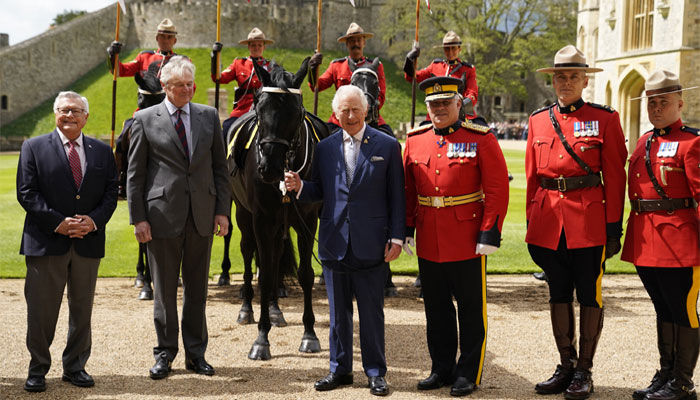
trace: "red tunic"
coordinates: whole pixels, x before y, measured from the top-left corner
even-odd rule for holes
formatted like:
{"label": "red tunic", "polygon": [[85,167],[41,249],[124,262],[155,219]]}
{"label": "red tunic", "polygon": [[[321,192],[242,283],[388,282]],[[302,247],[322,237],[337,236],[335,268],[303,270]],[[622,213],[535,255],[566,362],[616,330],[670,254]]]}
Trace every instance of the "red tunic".
{"label": "red tunic", "polygon": [[[341,86],[347,85],[351,83],[352,72],[350,70],[348,64],[348,57],[333,60],[327,69],[318,79],[318,90],[322,91],[334,84],[336,89]],[[386,84],[383,65],[380,61],[377,73],[379,81],[379,93],[378,100],[380,110],[385,102]],[[371,64],[372,60],[363,57],[363,59],[356,63],[357,67],[363,67],[367,64]],[[336,125],[340,125],[339,121],[333,113],[328,121]],[[378,121],[379,126],[387,124],[380,115]],[[309,82],[309,86],[313,91],[313,85]]]}
{"label": "red tunic", "polygon": [[[476,71],[475,67],[468,63],[457,59],[455,63],[450,64],[446,59],[435,59],[430,65],[420,70],[416,71],[416,81],[420,82],[433,76],[450,76],[456,78],[461,79],[462,75],[466,74],[466,84],[462,93],[463,97],[471,97],[473,106],[476,106],[478,97],[478,87],[476,77]],[[408,82],[412,82],[412,76],[404,73],[405,78]]]}
{"label": "red tunic", "polygon": [[[133,76],[137,73],[143,74],[153,62],[160,62],[160,68],[164,66],[171,57],[178,55],[177,53],[171,52],[165,55],[159,50],[156,51],[150,50],[140,52],[134,60],[126,63],[119,63],[119,76],[124,77],[129,77]],[[159,69],[158,77],[160,75],[160,69]]]}
{"label": "red tunic", "polygon": [[[653,267],[687,267],[700,265],[700,231],[698,209],[687,208],[675,210],[670,214],[664,210],[645,212],[631,211],[628,221],[626,238],[622,252],[621,259],[638,266]],[[700,137],[695,129],[684,127],[680,119],[653,140],[650,151],[651,168],[657,181],[669,198],[693,198],[700,203]],[[645,147],[647,139],[654,131],[650,131],[640,138],[630,159],[629,170],[629,186],[628,193],[630,200],[642,199],[652,200],[661,198],[654,188],[645,165]],[[677,148],[672,155],[659,156],[658,153],[662,143],[677,143]]]}
{"label": "red tunic", "polygon": [[[429,126],[420,128],[407,137],[404,153],[404,163],[406,187],[406,226],[416,228],[417,256],[433,262],[452,262],[480,257],[475,252],[477,243],[500,246],[500,236],[508,204],[509,188],[507,167],[500,147],[494,135],[489,133],[487,128],[467,122],[455,129],[453,133],[439,135]],[[417,196],[460,196],[480,191],[484,193],[484,200],[455,206],[437,207],[419,205]],[[464,143],[467,150],[473,149],[473,156],[453,157],[449,158],[447,153],[453,143]],[[444,145],[438,145],[443,139]]]}
{"label": "red tunic", "polygon": [[[236,102],[234,100],[234,107],[229,117],[239,117],[249,111],[253,103],[254,97],[254,91],[263,85],[255,74],[248,82],[248,80],[253,70],[253,60],[249,57],[245,58],[235,58],[231,64],[221,73],[220,83],[225,84],[235,80],[238,84],[238,88],[249,88],[244,96]],[[258,64],[267,70],[270,62],[263,58],[257,60]],[[213,75],[211,80],[216,81]]]}
{"label": "red tunic", "polygon": [[[549,106],[537,111],[529,117],[529,130],[525,160],[527,184],[526,197],[526,217],[529,222],[525,242],[556,251],[563,228],[569,249],[582,248],[605,245],[607,236],[620,238],[626,177],[625,166],[627,151],[618,113],[609,107],[579,101],[561,110],[559,106],[553,106],[555,116],[567,141],[579,157],[595,172],[602,172],[603,185],[582,188],[563,192],[545,189],[540,186],[540,177],[550,178],[583,176],[587,173],[567,152],[552,125],[549,115]],[[574,136],[576,126],[581,127],[581,122],[586,122],[585,126],[592,128],[587,135]]]}

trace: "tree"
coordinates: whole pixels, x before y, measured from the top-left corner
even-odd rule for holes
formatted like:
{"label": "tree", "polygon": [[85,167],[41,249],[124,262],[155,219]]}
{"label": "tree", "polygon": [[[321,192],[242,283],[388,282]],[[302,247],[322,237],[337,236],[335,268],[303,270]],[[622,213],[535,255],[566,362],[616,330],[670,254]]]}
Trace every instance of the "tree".
{"label": "tree", "polygon": [[67,10],[63,9],[65,10],[54,18],[52,26],[57,26],[68,22],[80,16],[87,14],[87,12],[83,10]]}
{"label": "tree", "polygon": [[[542,67],[551,66],[555,52],[567,44],[575,43],[576,36],[577,0],[432,0],[432,16],[421,3],[420,38],[422,51],[418,67],[426,65],[434,57],[444,57],[440,48],[430,48],[440,43],[445,33],[451,29],[463,39],[461,59],[476,65],[480,95],[491,95],[507,93],[524,100],[527,95],[522,77]],[[389,44],[388,56],[401,63],[406,53],[411,47],[414,38],[415,16],[415,2],[403,0],[388,0],[385,6],[387,12],[383,12],[380,33],[383,40]]]}

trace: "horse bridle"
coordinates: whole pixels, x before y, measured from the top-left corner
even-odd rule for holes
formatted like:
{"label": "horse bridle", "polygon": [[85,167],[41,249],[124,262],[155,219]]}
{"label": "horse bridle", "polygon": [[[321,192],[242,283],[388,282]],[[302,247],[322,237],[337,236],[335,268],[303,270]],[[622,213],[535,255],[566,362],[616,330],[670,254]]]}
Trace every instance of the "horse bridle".
{"label": "horse bridle", "polygon": [[[285,146],[287,149],[285,156],[285,169],[290,171],[290,161],[295,155],[295,149],[300,143],[301,137],[300,133],[301,127],[304,123],[304,116],[305,112],[302,101],[300,104],[300,122],[299,127],[294,135],[294,139],[291,142],[287,139],[275,137],[265,137],[258,140],[258,152],[261,159],[262,157],[262,150],[260,145],[267,144],[277,144]],[[292,88],[270,87],[262,87],[259,91],[267,93],[290,94],[294,94],[302,96],[302,93],[300,89]]]}
{"label": "horse bridle", "polygon": [[[368,92],[364,92],[364,95],[370,98],[372,102],[372,107],[368,112],[367,117],[370,121],[374,118],[378,118],[378,98],[373,95],[373,94]],[[375,71],[369,68],[365,67],[355,69],[351,76],[351,83],[353,78],[357,74],[370,74],[374,76],[377,81],[379,80],[378,75]],[[375,114],[377,115],[371,115],[370,113]]]}

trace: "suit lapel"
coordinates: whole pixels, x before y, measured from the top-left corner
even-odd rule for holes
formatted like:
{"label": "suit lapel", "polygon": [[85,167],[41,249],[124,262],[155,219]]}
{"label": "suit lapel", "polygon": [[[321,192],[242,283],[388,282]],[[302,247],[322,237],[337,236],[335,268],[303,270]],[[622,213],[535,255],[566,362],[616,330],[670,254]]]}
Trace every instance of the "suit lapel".
{"label": "suit lapel", "polygon": [[363,167],[366,162],[370,157],[372,153],[373,148],[375,144],[376,140],[373,140],[375,136],[375,132],[370,131],[369,125],[365,130],[364,136],[360,145],[360,152],[357,160],[353,182],[360,178],[360,173],[363,169]]}
{"label": "suit lapel", "polygon": [[340,160],[341,165],[342,177],[342,181],[345,185],[345,187],[349,187],[347,179],[345,159],[344,144],[344,138],[342,128],[336,133],[327,140],[334,140],[335,144],[333,147],[337,153],[336,158],[334,159]]}
{"label": "suit lapel", "polygon": [[158,116],[160,127],[171,139],[176,145],[183,155],[187,156],[177,133],[173,124],[168,110],[164,100],[156,109],[156,115]]}
{"label": "suit lapel", "polygon": [[194,155],[199,143],[202,138],[201,132],[197,128],[201,127],[201,120],[202,108],[196,107],[194,103],[190,103],[190,126],[192,142],[190,145],[192,148],[192,156],[194,159]]}
{"label": "suit lapel", "polygon": [[74,188],[72,172],[65,151],[63,144],[57,130],[54,130],[49,137],[50,143],[53,148],[59,164],[61,169],[64,171],[66,178],[70,182],[70,186]]}
{"label": "suit lapel", "polygon": [[89,172],[93,169],[90,167],[97,165],[97,161],[95,151],[92,145],[91,139],[83,134],[83,141],[84,151],[86,159],[86,170],[82,180],[81,187],[84,185],[90,174]]}

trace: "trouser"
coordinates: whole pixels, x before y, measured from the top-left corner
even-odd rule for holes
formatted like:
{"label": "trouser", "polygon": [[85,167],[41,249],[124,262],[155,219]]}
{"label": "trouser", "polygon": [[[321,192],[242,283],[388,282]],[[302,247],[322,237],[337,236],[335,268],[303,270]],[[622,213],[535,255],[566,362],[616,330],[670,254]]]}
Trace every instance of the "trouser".
{"label": "trouser", "polygon": [[[479,386],[481,379],[485,352],[487,325],[486,302],[486,256],[468,260],[440,263],[418,258],[419,269],[424,299],[426,322],[427,343],[432,362],[431,373],[436,373],[444,379],[452,377],[464,377]],[[457,321],[453,300],[453,296],[457,303]],[[460,352],[459,357],[456,362],[458,339]]]}
{"label": "trouser", "polygon": [[51,364],[50,346],[53,340],[57,321],[66,285],[69,311],[68,337],[62,357],[64,373],[73,373],[84,369],[91,352],[91,319],[98,267],[101,259],[83,257],[77,254],[72,246],[66,254],[58,256],[26,256],[27,271],[24,291],[27,305],[27,329],[26,344],[31,356],[29,371],[29,376],[45,376]]}
{"label": "trouser", "polygon": [[384,297],[383,290],[386,277],[386,272],[383,261],[367,262],[356,259],[349,248],[342,262],[323,260],[323,270],[329,303],[330,317],[329,347],[330,357],[330,371],[339,374],[352,374],[353,348],[353,311],[352,298],[356,299],[359,317],[361,355],[364,372],[368,377],[377,376],[385,376],[387,370],[385,352]]}
{"label": "trouser", "polygon": [[178,353],[178,323],[177,300],[178,280],[182,266],[183,301],[182,318],[182,337],[186,358],[191,359],[204,357],[208,341],[206,318],[206,300],[208,288],[208,277],[212,240],[212,236],[199,236],[190,212],[183,232],[176,237],[165,239],[154,239],[148,243],[148,255],[154,286],[154,321],[157,338],[157,346],[153,348],[155,358],[158,359],[164,355],[172,361]]}

